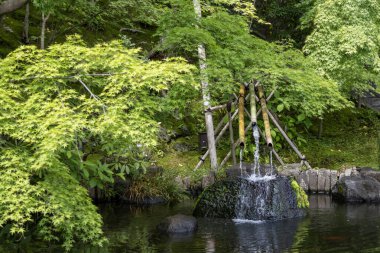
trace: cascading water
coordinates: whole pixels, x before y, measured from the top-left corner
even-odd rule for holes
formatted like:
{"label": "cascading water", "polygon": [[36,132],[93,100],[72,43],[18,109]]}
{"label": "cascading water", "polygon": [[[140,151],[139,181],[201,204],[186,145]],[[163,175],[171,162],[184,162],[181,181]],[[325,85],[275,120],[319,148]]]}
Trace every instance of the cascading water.
{"label": "cascading water", "polygon": [[256,149],[254,155],[254,160],[253,175],[256,175],[256,170],[258,171],[257,175],[260,176],[260,172],[259,157],[260,159],[259,150],[259,142],[260,134],[259,136],[258,126],[255,124],[253,127],[253,135],[255,142]]}
{"label": "cascading water", "polygon": [[240,174],[242,177],[243,173],[243,167],[242,169],[243,165],[242,167],[243,161],[243,154],[244,148],[242,145],[240,148],[240,152],[239,156],[240,162],[239,166],[240,170]]}
{"label": "cascading water", "polygon": [[[276,177],[273,173],[272,149],[270,149],[269,157],[270,161],[270,171],[267,173],[266,171],[262,177],[260,170],[260,142],[259,144],[260,138],[258,126],[255,123],[253,127],[253,137],[255,141],[256,151],[255,149],[254,156],[253,173],[246,178],[242,178],[241,185],[239,191],[239,197],[235,209],[236,219],[234,220],[240,221],[248,219],[258,221],[267,216],[273,210],[269,210],[267,204],[270,197],[272,195]],[[243,147],[240,148],[240,169],[242,172],[242,155]]]}
{"label": "cascading water", "polygon": [[274,175],[273,174],[273,158],[272,160],[273,151],[271,147],[269,154],[270,162],[270,176]]}
{"label": "cascading water", "polygon": [[305,211],[298,207],[297,195],[293,187],[292,181],[288,177],[275,174],[275,170],[272,159],[273,152],[271,135],[268,115],[264,116],[264,112],[268,113],[262,88],[259,93],[264,121],[266,142],[269,148],[269,166],[260,165],[260,138],[259,129],[256,123],[255,92],[253,85],[250,85],[251,91],[251,116],[254,115],[251,119],[253,137],[256,147],[254,154],[254,161],[252,166],[243,165],[243,156],[245,140],[244,115],[244,92],[245,88],[242,84],[240,88],[239,107],[239,124],[240,156],[239,167],[235,166],[227,170],[228,180],[216,182],[209,188],[205,190],[197,204],[194,214],[196,216],[233,219],[239,223],[247,221],[253,223],[261,222],[265,220],[276,220],[288,218],[299,217],[305,215]]}

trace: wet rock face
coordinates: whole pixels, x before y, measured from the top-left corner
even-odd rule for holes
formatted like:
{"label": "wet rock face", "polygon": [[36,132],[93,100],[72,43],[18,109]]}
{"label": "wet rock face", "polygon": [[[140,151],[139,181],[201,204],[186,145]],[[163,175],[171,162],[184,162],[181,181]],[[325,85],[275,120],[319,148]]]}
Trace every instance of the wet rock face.
{"label": "wet rock face", "polygon": [[380,182],[380,171],[372,169],[373,168],[358,168],[358,170],[360,174],[360,175],[372,177],[376,179],[376,180]]}
{"label": "wet rock face", "polygon": [[261,180],[254,182],[243,178],[227,181],[221,181],[206,189],[200,197],[197,203],[194,211],[194,215],[200,217],[207,217],[232,219],[236,218],[240,219],[261,220],[278,220],[304,216],[306,213],[304,209],[297,207],[297,196],[291,186],[290,180],[287,177],[279,176],[271,180]]}
{"label": "wet rock face", "polygon": [[380,182],[374,178],[369,176],[358,175],[360,176],[347,176],[341,177],[337,183],[334,187],[332,192],[334,199],[340,200],[346,202],[380,202]]}
{"label": "wet rock face", "polygon": [[157,229],[161,232],[167,233],[170,234],[176,234],[191,233],[197,230],[197,221],[195,217],[179,214],[176,215],[167,217],[159,224],[158,223]]}
{"label": "wet rock face", "polygon": [[232,181],[218,181],[208,188],[202,192],[197,201],[196,206],[194,210],[193,215],[197,217],[222,218],[231,219],[235,217],[235,207],[238,200],[240,185],[236,179]]}

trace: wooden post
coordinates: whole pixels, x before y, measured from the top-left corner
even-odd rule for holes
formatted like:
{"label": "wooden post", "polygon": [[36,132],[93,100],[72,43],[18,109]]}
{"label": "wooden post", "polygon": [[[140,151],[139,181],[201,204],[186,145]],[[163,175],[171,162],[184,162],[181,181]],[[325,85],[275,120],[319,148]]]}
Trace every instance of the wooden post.
{"label": "wooden post", "polygon": [[[203,163],[209,154],[210,153],[210,149],[208,149],[204,155],[200,158],[200,160],[194,169],[194,171],[198,169]],[[221,138],[226,131],[229,125],[229,123],[228,123],[224,125],[224,126],[218,135],[215,140],[215,143],[218,143]],[[232,122],[237,115],[238,113],[238,110],[236,110],[232,116],[232,120],[231,118]]]}
{"label": "wooden post", "polygon": [[323,130],[323,120],[321,117],[320,122],[318,135],[318,139],[321,139]]}
{"label": "wooden post", "polygon": [[29,25],[30,7],[30,3],[31,2],[27,1],[25,11],[24,21],[23,26],[23,41],[25,44],[29,44]]}
{"label": "wooden post", "polygon": [[[220,168],[224,166],[225,164],[229,159],[231,155],[231,151],[229,151],[225,158],[223,160],[220,165]],[[234,148],[236,148],[241,142],[239,141],[241,141],[239,137],[236,142],[234,144]],[[249,131],[248,130],[252,125],[251,121],[246,128],[245,131]]]}
{"label": "wooden post", "polygon": [[[206,62],[206,52],[204,44],[198,44],[198,53],[201,81],[203,101],[204,106],[205,110],[205,117],[208,145],[210,154],[211,170],[217,170],[218,165],[217,160],[216,146],[215,141],[213,121],[212,112],[210,109],[210,96],[208,78],[206,71],[207,67]],[[197,17],[198,21],[200,21],[202,17],[201,10],[201,6],[198,0],[193,0],[193,4],[195,13]]]}
{"label": "wooden post", "polygon": [[263,118],[264,123],[266,140],[267,144],[269,147],[273,147],[273,144],[271,135],[269,119],[268,114],[268,110],[266,105],[266,101],[263,88],[260,84],[258,87],[258,89],[259,97],[261,105],[262,110]]}
{"label": "wooden post", "polygon": [[227,104],[228,118],[230,137],[230,139],[231,151],[233,163],[235,165],[237,164],[236,159],[235,149],[234,142],[234,138],[233,127],[231,113],[232,105],[232,101],[231,101]]}
{"label": "wooden post", "polygon": [[[228,120],[228,113],[226,113],[215,129],[215,135],[217,135],[220,130],[221,130],[223,126],[224,120],[226,117]],[[237,100],[233,102],[233,105],[238,104],[238,98],[235,93],[234,95],[233,93],[233,95],[236,99]],[[249,98],[248,95],[244,98],[247,100]]]}
{"label": "wooden post", "polygon": [[245,87],[242,83],[240,86],[239,97],[239,132],[240,146],[243,147],[244,147],[245,141],[245,129],[244,122],[244,112],[245,106],[244,108],[245,96]]}

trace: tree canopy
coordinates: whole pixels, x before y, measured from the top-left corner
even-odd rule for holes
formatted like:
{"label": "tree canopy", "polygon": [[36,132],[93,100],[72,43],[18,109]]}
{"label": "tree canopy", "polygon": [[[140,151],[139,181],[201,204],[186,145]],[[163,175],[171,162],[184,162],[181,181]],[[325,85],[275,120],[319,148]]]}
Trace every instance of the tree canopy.
{"label": "tree canopy", "polygon": [[311,25],[313,32],[307,37],[304,52],[316,63],[321,74],[339,83],[341,91],[349,95],[351,91],[360,93],[371,89],[371,82],[378,83],[379,67],[379,18],[380,4],[378,1],[366,0],[353,1],[347,0],[340,0],[338,1],[328,0],[322,1],[315,1],[314,6],[304,18],[303,23]]}
{"label": "tree canopy", "polygon": [[[68,251],[77,243],[102,245],[106,242],[102,230],[102,220],[88,194],[88,189],[104,189],[127,176],[144,173],[146,160],[150,162],[151,154],[158,154],[160,144],[158,138],[160,128],[178,127],[189,121],[197,127],[193,134],[203,131],[201,94],[198,46],[204,45],[207,57],[205,70],[208,78],[212,105],[224,104],[237,92],[239,86],[253,81],[262,83],[267,93],[274,90],[274,95],[268,106],[287,128],[287,132],[296,136],[295,125],[309,128],[316,119],[323,119],[327,114],[352,107],[354,98],[379,83],[379,23],[380,3],[376,0],[207,0],[201,1],[202,19],[195,11],[191,0],[67,0],[63,1],[43,0],[29,0],[30,10],[21,8],[27,1],[20,0],[18,5],[0,17],[0,64],[0,230],[9,230],[11,236],[16,237],[35,232],[41,240],[59,242]],[[30,37],[27,43],[21,39],[22,30],[30,24]],[[3,4],[9,0],[0,0],[0,9]]]}

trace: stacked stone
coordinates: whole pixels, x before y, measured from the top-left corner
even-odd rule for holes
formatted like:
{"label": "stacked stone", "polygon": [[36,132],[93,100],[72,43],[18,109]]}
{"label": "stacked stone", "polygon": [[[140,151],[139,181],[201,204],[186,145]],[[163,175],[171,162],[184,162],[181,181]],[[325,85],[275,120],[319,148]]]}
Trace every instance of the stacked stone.
{"label": "stacked stone", "polygon": [[292,164],[285,167],[285,169],[280,172],[280,174],[294,177],[299,184],[306,192],[313,193],[332,194],[334,198],[348,202],[380,202],[380,171],[377,171],[370,168],[348,168],[341,172],[325,169],[317,169],[301,170],[301,166],[298,164]]}
{"label": "stacked stone", "polygon": [[301,187],[307,192],[316,193],[323,193],[327,194],[331,192],[338,179],[338,172],[334,170],[324,169],[318,169],[301,170],[301,168],[293,166],[289,169],[286,169],[280,172],[280,174],[288,176],[293,176]]}

